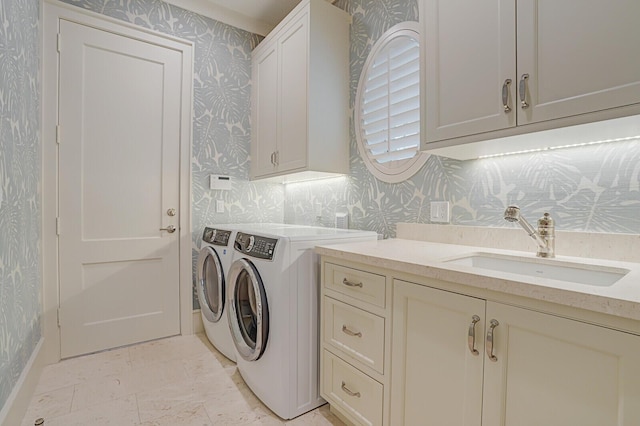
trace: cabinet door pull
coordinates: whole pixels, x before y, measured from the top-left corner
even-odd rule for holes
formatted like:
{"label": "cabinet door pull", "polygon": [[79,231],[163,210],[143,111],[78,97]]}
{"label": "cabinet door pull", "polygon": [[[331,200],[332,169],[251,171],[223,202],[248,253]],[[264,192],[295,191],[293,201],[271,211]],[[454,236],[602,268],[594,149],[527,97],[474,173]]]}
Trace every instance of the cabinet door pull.
{"label": "cabinet door pull", "polygon": [[498,321],[492,318],[486,337],[486,353],[488,357],[492,362],[496,362],[498,359],[493,353],[494,337],[493,333],[495,328],[499,325]]}
{"label": "cabinet door pull", "polygon": [[470,351],[472,355],[477,356],[479,355],[479,351],[475,348],[475,325],[480,321],[480,317],[476,315],[472,315],[472,321],[469,327],[468,332],[468,346]]}
{"label": "cabinet door pull", "polygon": [[362,288],[363,286],[362,282],[355,283],[351,281],[350,281],[346,278],[344,278],[342,282],[345,285],[351,287],[358,287]]}
{"label": "cabinet door pull", "polygon": [[275,166],[275,151],[273,152],[272,153],[270,157],[271,164]]}
{"label": "cabinet door pull", "polygon": [[345,325],[343,323],[342,330],[345,334],[346,334],[350,336],[357,337],[362,337],[362,333],[360,332],[355,332],[350,329]]}
{"label": "cabinet door pull", "polygon": [[277,166],[279,165],[279,151],[275,151],[274,154],[275,161],[274,165]]}
{"label": "cabinet door pull", "polygon": [[521,78],[519,86],[519,92],[521,104],[521,109],[525,109],[529,107],[529,105],[527,102],[527,85],[526,83],[529,78],[529,74],[524,73],[521,77]]}
{"label": "cabinet door pull", "polygon": [[512,82],[512,80],[510,79],[506,79],[502,87],[502,99],[504,111],[506,113],[510,112],[511,110],[509,99],[509,87]]}
{"label": "cabinet door pull", "polygon": [[360,398],[361,396],[360,392],[354,392],[347,388],[345,383],[346,382],[342,381],[341,388],[347,395],[354,397]]}

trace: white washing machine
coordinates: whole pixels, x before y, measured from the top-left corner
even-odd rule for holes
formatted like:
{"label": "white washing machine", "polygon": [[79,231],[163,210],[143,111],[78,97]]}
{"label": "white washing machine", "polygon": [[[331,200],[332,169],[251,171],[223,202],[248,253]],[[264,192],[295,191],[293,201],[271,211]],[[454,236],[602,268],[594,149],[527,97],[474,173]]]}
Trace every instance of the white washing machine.
{"label": "white washing machine", "polygon": [[[226,310],[226,296],[227,274],[232,262],[233,250],[233,245],[235,237],[235,230],[206,227],[203,232],[202,243],[197,262],[196,271],[196,286],[203,324],[207,337],[215,348],[232,361],[236,361],[236,352],[229,328]],[[233,226],[221,225],[227,229]]]}
{"label": "white washing machine", "polygon": [[275,413],[283,419],[291,419],[326,403],[320,396],[319,383],[319,277],[320,273],[319,256],[312,250],[316,245],[376,240],[378,235],[374,232],[298,226],[264,225],[253,229],[243,226],[239,227],[235,240],[233,262],[228,275],[227,298],[227,311],[232,337],[238,353],[237,362],[238,369],[250,389]]}

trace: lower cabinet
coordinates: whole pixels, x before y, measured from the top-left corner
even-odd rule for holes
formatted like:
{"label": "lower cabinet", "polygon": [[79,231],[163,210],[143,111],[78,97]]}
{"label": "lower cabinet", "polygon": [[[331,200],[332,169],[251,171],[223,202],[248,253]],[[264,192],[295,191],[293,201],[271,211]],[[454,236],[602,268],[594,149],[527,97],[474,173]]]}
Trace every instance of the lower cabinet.
{"label": "lower cabinet", "polygon": [[[391,425],[464,425],[481,425],[484,348],[483,333],[486,301],[396,280],[394,286],[392,317]],[[467,334],[474,314],[479,321],[474,327],[476,338],[474,344],[477,354],[472,353],[467,346]]]}
{"label": "lower cabinet", "polygon": [[640,337],[594,325],[428,287],[395,279],[393,283],[390,425],[477,426],[638,426],[640,420]]}
{"label": "lower cabinet", "polygon": [[327,350],[323,350],[323,397],[351,418],[364,425],[381,425],[383,416],[383,385],[344,361]]}
{"label": "lower cabinet", "polygon": [[329,402],[332,411],[348,424],[388,426],[389,410],[389,377],[391,285],[390,277],[381,269],[332,259],[322,262],[321,310],[321,351],[320,392],[322,397]]}

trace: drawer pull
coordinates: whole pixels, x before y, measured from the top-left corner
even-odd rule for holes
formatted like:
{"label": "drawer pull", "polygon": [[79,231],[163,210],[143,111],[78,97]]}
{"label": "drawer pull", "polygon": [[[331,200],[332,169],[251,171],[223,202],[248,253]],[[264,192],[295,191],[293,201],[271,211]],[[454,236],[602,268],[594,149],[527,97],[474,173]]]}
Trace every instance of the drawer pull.
{"label": "drawer pull", "polygon": [[345,285],[351,287],[358,287],[362,288],[363,286],[362,282],[355,283],[350,281],[346,278],[344,278],[342,282]]}
{"label": "drawer pull", "polygon": [[360,332],[355,332],[350,329],[345,325],[342,326],[342,331],[346,334],[350,336],[358,337],[362,337],[362,333]]}
{"label": "drawer pull", "polygon": [[342,381],[341,388],[347,395],[354,397],[360,398],[361,396],[360,392],[354,392],[347,388],[345,383],[346,382]]}
{"label": "drawer pull", "polygon": [[472,321],[469,327],[468,334],[468,345],[469,349],[472,354],[472,355],[477,356],[479,355],[479,351],[475,348],[475,328],[476,324],[480,321],[480,317],[476,315],[472,315]]}
{"label": "drawer pull", "polygon": [[495,362],[499,359],[493,354],[494,338],[494,330],[499,324],[498,320],[492,319],[486,336],[486,353],[488,357],[492,362]]}

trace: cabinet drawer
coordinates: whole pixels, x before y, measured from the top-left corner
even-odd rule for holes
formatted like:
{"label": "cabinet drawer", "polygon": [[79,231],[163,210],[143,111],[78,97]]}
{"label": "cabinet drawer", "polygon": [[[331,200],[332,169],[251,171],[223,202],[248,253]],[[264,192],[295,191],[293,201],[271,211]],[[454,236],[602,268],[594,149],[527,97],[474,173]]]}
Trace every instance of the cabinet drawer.
{"label": "cabinet drawer", "polygon": [[325,287],[374,305],[384,308],[386,301],[386,280],[385,276],[359,270],[326,262],[325,267],[325,273],[324,282]]}
{"label": "cabinet drawer", "polygon": [[381,384],[340,359],[328,351],[323,350],[323,397],[362,424],[369,425],[382,425],[383,388]]}
{"label": "cabinet drawer", "polygon": [[383,318],[325,296],[324,301],[324,341],[329,344],[344,351],[369,367],[383,374],[384,352],[385,322]]}

